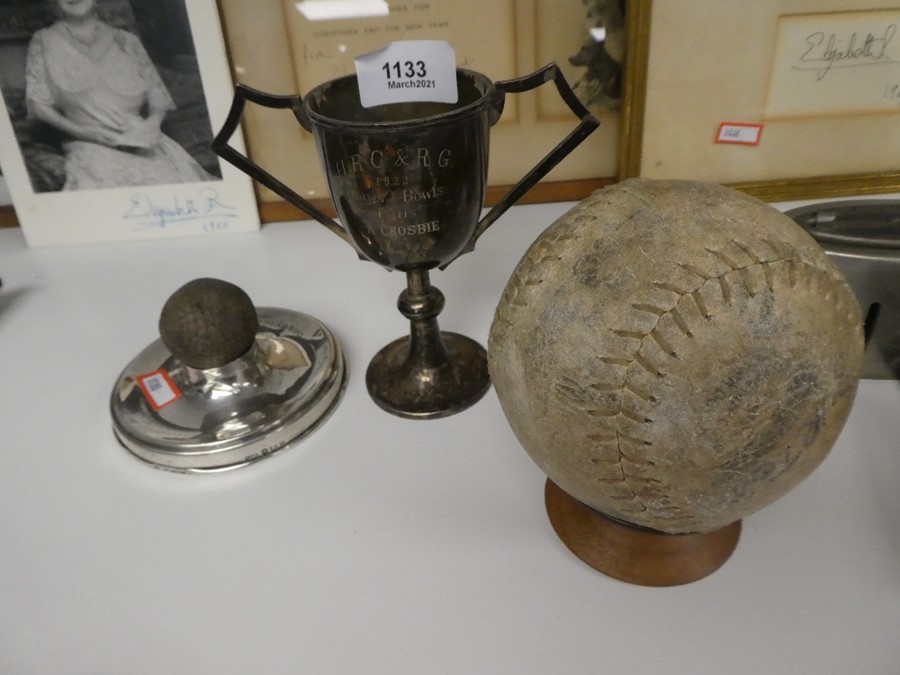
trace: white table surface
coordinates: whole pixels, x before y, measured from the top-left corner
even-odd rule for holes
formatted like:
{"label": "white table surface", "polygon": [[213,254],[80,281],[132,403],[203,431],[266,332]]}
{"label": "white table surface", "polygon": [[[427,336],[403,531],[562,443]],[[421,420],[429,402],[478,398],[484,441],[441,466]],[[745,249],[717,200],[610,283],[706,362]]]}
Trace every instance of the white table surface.
{"label": "white table surface", "polygon": [[[900,386],[894,381],[863,381],[850,420],[825,463],[789,495],[744,521],[743,535],[732,558],[712,576],[688,586],[659,590],[632,586],[603,576],[577,560],[554,535],[542,507],[544,476],[517,444],[492,391],[469,411],[443,420],[410,422],[384,413],[369,400],[364,383],[365,365],[376,350],[408,329],[394,304],[405,277],[356,260],[349,247],[323,228],[308,222],[271,224],[255,234],[70,248],[28,249],[19,230],[0,230],[0,450],[0,672],[4,675],[375,673],[481,673],[900,674]],[[253,466],[215,475],[184,475],[154,470],[135,459],[114,440],[107,405],[117,373],[156,335],[158,312],[178,286],[200,275],[223,278],[244,287],[256,304],[296,309],[317,316],[339,336],[349,360],[350,380],[344,399],[327,423],[302,443]],[[569,205],[514,207],[481,240],[477,249],[431,279],[448,297],[440,326],[485,341],[495,305],[513,268],[531,241]]]}

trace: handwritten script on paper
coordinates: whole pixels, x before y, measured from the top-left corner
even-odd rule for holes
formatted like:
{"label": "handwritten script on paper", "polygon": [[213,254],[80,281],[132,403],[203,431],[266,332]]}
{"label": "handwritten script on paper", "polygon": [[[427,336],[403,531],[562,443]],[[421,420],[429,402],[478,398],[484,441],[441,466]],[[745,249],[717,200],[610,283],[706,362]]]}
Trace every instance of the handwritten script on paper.
{"label": "handwritten script on paper", "polygon": [[206,186],[200,188],[193,194],[183,194],[161,197],[144,193],[133,193],[128,199],[128,205],[122,216],[123,221],[131,224],[135,230],[163,229],[186,223],[201,223],[203,232],[215,232],[229,229],[231,224],[238,214],[238,209],[226,203],[215,188]]}
{"label": "handwritten script on paper", "polygon": [[775,52],[765,112],[765,118],[801,117],[892,112],[900,113],[900,34],[900,9],[782,16],[778,20]]}

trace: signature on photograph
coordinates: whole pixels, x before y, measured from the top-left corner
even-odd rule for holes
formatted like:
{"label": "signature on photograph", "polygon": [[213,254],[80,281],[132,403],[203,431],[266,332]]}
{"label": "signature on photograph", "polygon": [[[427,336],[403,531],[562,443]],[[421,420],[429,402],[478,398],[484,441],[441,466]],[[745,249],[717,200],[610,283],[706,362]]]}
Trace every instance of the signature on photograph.
{"label": "signature on photograph", "polygon": [[154,228],[163,229],[172,225],[189,222],[203,221],[205,230],[218,230],[227,229],[229,220],[238,217],[237,208],[223,202],[217,189],[210,187],[203,187],[193,196],[174,195],[170,197],[159,197],[143,193],[132,194],[129,199],[129,204],[122,217],[125,221],[133,224],[139,230]]}

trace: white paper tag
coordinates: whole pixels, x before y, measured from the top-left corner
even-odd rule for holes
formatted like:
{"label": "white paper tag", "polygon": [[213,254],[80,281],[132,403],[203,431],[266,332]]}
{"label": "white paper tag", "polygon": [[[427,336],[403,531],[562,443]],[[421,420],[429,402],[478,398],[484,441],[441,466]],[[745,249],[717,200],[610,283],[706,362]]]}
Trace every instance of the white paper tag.
{"label": "white paper tag", "polygon": [[407,102],[433,102],[454,103],[458,100],[455,53],[449,42],[437,40],[412,40],[394,42],[382,49],[358,56],[355,61],[361,103],[366,108],[384,104]]}

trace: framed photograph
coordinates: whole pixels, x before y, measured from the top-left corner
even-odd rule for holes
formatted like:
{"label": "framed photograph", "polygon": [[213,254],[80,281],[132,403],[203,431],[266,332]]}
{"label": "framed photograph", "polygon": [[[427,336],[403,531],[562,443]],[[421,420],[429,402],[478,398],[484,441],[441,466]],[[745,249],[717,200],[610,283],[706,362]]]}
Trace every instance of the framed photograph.
{"label": "framed photograph", "polygon": [[227,114],[233,90],[215,0],[5,0],[0,11],[0,94],[0,160],[19,222],[30,245],[39,246],[212,234],[259,229],[258,212],[250,180],[212,154],[208,144]]}
{"label": "framed photograph", "polygon": [[[601,121],[601,127],[525,197],[529,201],[577,199],[614,180],[618,165],[620,104],[625,43],[625,0],[447,0],[373,2],[368,5],[381,12],[360,13],[361,4],[330,0],[281,0],[254,4],[243,0],[219,0],[235,81],[272,94],[304,94],[322,82],[355,72],[353,58],[399,40],[420,39],[446,40],[454,48],[458,66],[481,72],[495,81],[525,75],[552,61],[558,62],[571,86]],[[502,119],[492,128],[488,202],[498,198],[578,123],[550,85],[533,92],[509,97]],[[244,129],[251,159],[325,211],[331,207],[311,136],[303,131],[290,112],[249,106],[244,111]],[[266,189],[257,188],[264,220],[298,217],[296,211]]]}
{"label": "framed photograph", "polygon": [[728,184],[771,201],[900,191],[900,34],[900,4],[865,0],[728,0],[712,3],[701,0],[630,0],[628,58],[622,123],[624,143],[620,173],[623,177],[688,178]]}

